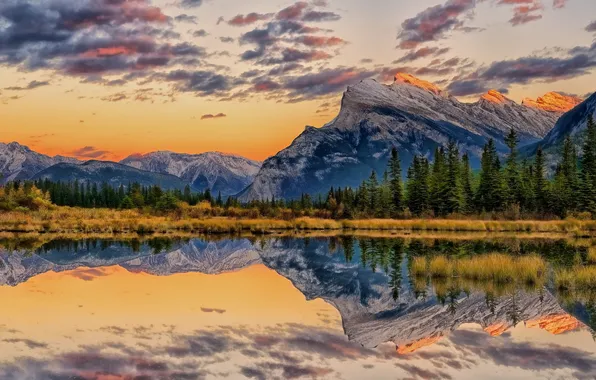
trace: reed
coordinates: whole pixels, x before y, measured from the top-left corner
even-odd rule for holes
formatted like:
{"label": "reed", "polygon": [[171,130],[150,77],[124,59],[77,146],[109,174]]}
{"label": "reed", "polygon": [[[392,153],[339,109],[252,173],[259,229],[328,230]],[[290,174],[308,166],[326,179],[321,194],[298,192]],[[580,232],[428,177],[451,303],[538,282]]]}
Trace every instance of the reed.
{"label": "reed", "polygon": [[[451,260],[444,256],[438,256],[431,258],[427,266],[427,260],[422,257],[418,257],[414,258],[412,268],[413,274],[417,276],[427,275],[431,277],[439,277],[443,278],[458,277],[465,279],[477,281],[491,281],[497,283],[517,282],[527,284],[537,283],[545,277],[546,271],[546,264],[544,260],[538,256],[534,255],[516,258],[505,254],[494,253],[466,258]],[[425,268],[426,272],[422,272]]]}

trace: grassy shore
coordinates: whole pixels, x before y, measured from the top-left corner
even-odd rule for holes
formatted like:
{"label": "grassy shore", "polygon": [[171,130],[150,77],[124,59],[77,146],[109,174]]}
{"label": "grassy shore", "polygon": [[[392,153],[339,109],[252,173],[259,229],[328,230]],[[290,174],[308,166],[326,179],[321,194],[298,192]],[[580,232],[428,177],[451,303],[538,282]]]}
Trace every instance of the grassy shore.
{"label": "grassy shore", "polygon": [[588,235],[596,232],[596,221],[569,219],[565,220],[545,221],[470,220],[432,219],[393,220],[389,219],[347,220],[318,219],[306,217],[288,220],[279,219],[205,218],[180,218],[175,215],[158,216],[147,214],[134,210],[84,209],[61,207],[56,209],[25,212],[0,212],[0,232],[35,233],[98,233],[121,234],[170,233],[174,232],[195,233],[237,233],[241,232],[268,233],[279,231],[370,231],[401,232],[477,232],[558,233],[582,235]]}

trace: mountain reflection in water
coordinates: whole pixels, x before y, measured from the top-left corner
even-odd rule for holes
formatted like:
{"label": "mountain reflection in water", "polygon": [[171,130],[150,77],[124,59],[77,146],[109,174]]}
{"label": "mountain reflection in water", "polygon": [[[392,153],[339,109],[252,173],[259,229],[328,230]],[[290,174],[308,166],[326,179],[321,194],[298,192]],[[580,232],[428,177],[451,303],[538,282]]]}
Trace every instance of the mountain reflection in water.
{"label": "mountain reflection in water", "polygon": [[593,339],[596,316],[595,297],[591,294],[557,294],[552,288],[552,281],[532,286],[409,277],[411,257],[443,254],[458,258],[492,252],[505,252],[512,255],[540,254],[552,268],[571,265],[585,258],[586,249],[580,244],[563,240],[537,239],[456,240],[360,238],[345,236],[337,238],[309,238],[158,239],[119,241],[80,241],[58,240],[38,246],[6,241],[0,251],[0,379],[106,379],[301,378],[343,378],[348,379],[441,378],[596,378],[596,344]]}

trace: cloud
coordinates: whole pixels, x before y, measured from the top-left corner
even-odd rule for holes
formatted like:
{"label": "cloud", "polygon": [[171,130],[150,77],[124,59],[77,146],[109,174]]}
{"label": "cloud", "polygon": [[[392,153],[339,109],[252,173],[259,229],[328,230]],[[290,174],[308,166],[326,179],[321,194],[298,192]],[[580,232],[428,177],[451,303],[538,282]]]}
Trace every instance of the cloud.
{"label": "cloud", "polygon": [[234,84],[232,78],[224,75],[208,71],[192,71],[180,69],[169,72],[162,76],[163,80],[177,83],[176,90],[183,92],[193,92],[198,95],[211,95],[225,92],[233,88]]}
{"label": "cloud", "polygon": [[463,21],[462,18],[471,12],[476,5],[476,0],[449,0],[444,4],[428,8],[418,14],[414,17],[406,20],[402,23],[400,32],[397,37],[399,42],[398,47],[404,49],[412,49],[425,42],[436,41],[445,37],[446,33],[453,30],[462,25]]}
{"label": "cloud", "polygon": [[[76,269],[72,271],[68,272],[68,275],[85,281],[92,281],[99,277],[109,276],[109,272],[104,268],[84,268],[82,269]],[[79,157],[83,156],[89,158],[98,158],[97,155],[102,156],[110,152],[94,150],[96,149],[93,147],[85,147],[74,151],[76,152],[75,156]]]}
{"label": "cloud", "polygon": [[33,80],[26,86],[25,87],[17,86],[6,87],[5,90],[19,91],[30,90],[40,87],[50,85],[50,81],[41,81]]}
{"label": "cloud", "polygon": [[560,9],[565,7],[568,1],[569,0],[553,0],[553,8],[558,9]]}
{"label": "cloud", "polygon": [[192,15],[182,14],[179,15],[175,17],[175,19],[178,22],[184,22],[188,23],[197,24],[197,17]]}
{"label": "cloud", "polygon": [[204,29],[199,29],[201,30],[196,30],[192,32],[193,37],[198,37],[196,38],[205,37],[209,35],[209,33]]}
{"label": "cloud", "polygon": [[226,43],[233,43],[235,42],[235,38],[231,37],[221,37],[219,38],[221,42]]}
{"label": "cloud", "polygon": [[329,47],[334,46],[343,45],[347,43],[346,41],[338,37],[334,37],[316,36],[309,35],[305,36],[300,36],[295,41],[311,47]]}
{"label": "cloud", "polygon": [[528,5],[522,5],[514,7],[514,14],[509,22],[514,26],[525,24],[542,18],[541,12],[544,8],[542,3],[537,0],[533,3]]}
{"label": "cloud", "polygon": [[[209,308],[201,307],[201,311],[205,313],[216,313],[221,314],[226,313],[226,311],[225,309]],[[222,113],[221,115],[223,115]]]}
{"label": "cloud", "polygon": [[[186,42],[180,43],[165,43],[159,39],[178,39],[181,35],[172,29],[171,19],[157,7],[151,6],[149,0],[108,0],[80,1],[75,8],[69,2],[58,0],[35,1],[31,0],[7,0],[0,2],[0,42],[0,65],[15,67],[23,71],[50,70],[62,75],[88,77],[93,75],[95,83],[104,84],[103,75],[141,73],[146,76],[153,70],[178,65],[195,65],[207,55],[205,49]],[[195,16],[181,15],[174,20],[194,22]]]}
{"label": "cloud", "polygon": [[[111,152],[103,150],[99,150],[92,146],[87,146],[80,148],[70,152],[73,156],[82,159],[100,159],[105,158],[111,154]],[[97,275],[97,272],[94,272],[94,274],[88,274],[86,281],[89,281],[91,275]],[[85,276],[85,273],[80,276]],[[85,279],[80,277],[78,278]]]}
{"label": "cloud", "polygon": [[187,8],[195,8],[201,6],[203,2],[203,0],[180,0],[179,5],[180,7]]}
{"label": "cloud", "polygon": [[[219,113],[217,114],[206,114],[201,116],[201,120],[214,119],[223,118],[227,117],[227,115],[223,113]],[[203,308],[202,307],[202,311],[206,312],[208,311],[203,310]],[[211,309],[209,310],[215,311],[215,309]]]}
{"label": "cloud", "polygon": [[274,14],[262,14],[253,12],[246,15],[242,15],[240,14],[230,19],[227,23],[232,26],[239,26],[237,27],[246,26],[255,23],[259,21],[270,19]]}
{"label": "cloud", "polygon": [[447,48],[429,47],[424,47],[417,50],[413,50],[409,53],[405,55],[401,58],[393,62],[394,63],[412,62],[413,61],[431,56],[439,56],[445,54],[451,49]]}
{"label": "cloud", "polygon": [[576,47],[558,56],[531,56],[494,62],[467,75],[458,78],[449,85],[448,89],[454,95],[468,95],[481,92],[489,88],[502,88],[506,89],[513,84],[527,84],[535,82],[549,82],[576,77],[588,74],[596,67],[596,41],[591,47]]}
{"label": "cloud", "polygon": [[289,90],[292,97],[305,98],[309,98],[341,92],[345,90],[347,86],[357,83],[364,79],[372,77],[376,73],[373,71],[360,70],[354,67],[341,67],[333,69],[324,69],[316,73],[302,75],[287,78],[283,86],[284,89]]}
{"label": "cloud", "polygon": [[325,12],[312,10],[305,13],[302,17],[302,21],[309,22],[318,22],[335,21],[339,21],[341,18],[341,16],[333,12]]}
{"label": "cloud", "polygon": [[117,102],[128,99],[128,96],[124,93],[120,92],[120,93],[113,94],[99,98],[103,101],[113,102]]}
{"label": "cloud", "polygon": [[589,32],[596,32],[596,20],[592,22],[587,26],[586,26],[585,30]]}
{"label": "cloud", "polygon": [[304,10],[308,7],[308,3],[300,1],[292,5],[279,11],[276,17],[279,20],[296,20],[300,19],[302,15]]}

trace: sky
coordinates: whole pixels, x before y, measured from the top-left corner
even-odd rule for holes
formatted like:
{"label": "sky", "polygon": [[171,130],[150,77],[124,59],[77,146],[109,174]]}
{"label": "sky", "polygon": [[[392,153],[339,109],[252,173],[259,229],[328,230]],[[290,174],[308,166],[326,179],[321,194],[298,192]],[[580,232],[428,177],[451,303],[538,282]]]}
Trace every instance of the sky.
{"label": "sky", "polygon": [[278,1],[198,0],[3,0],[0,4],[0,142],[18,141],[41,153],[91,159],[119,160],[129,155],[161,150],[189,153],[220,151],[262,160],[282,150],[309,125],[319,127],[336,117],[345,88],[367,78],[390,84],[396,72],[406,72],[435,83],[463,101],[473,101],[489,89],[498,89],[516,102],[556,91],[583,97],[596,91],[596,3],[592,0],[344,0]]}

